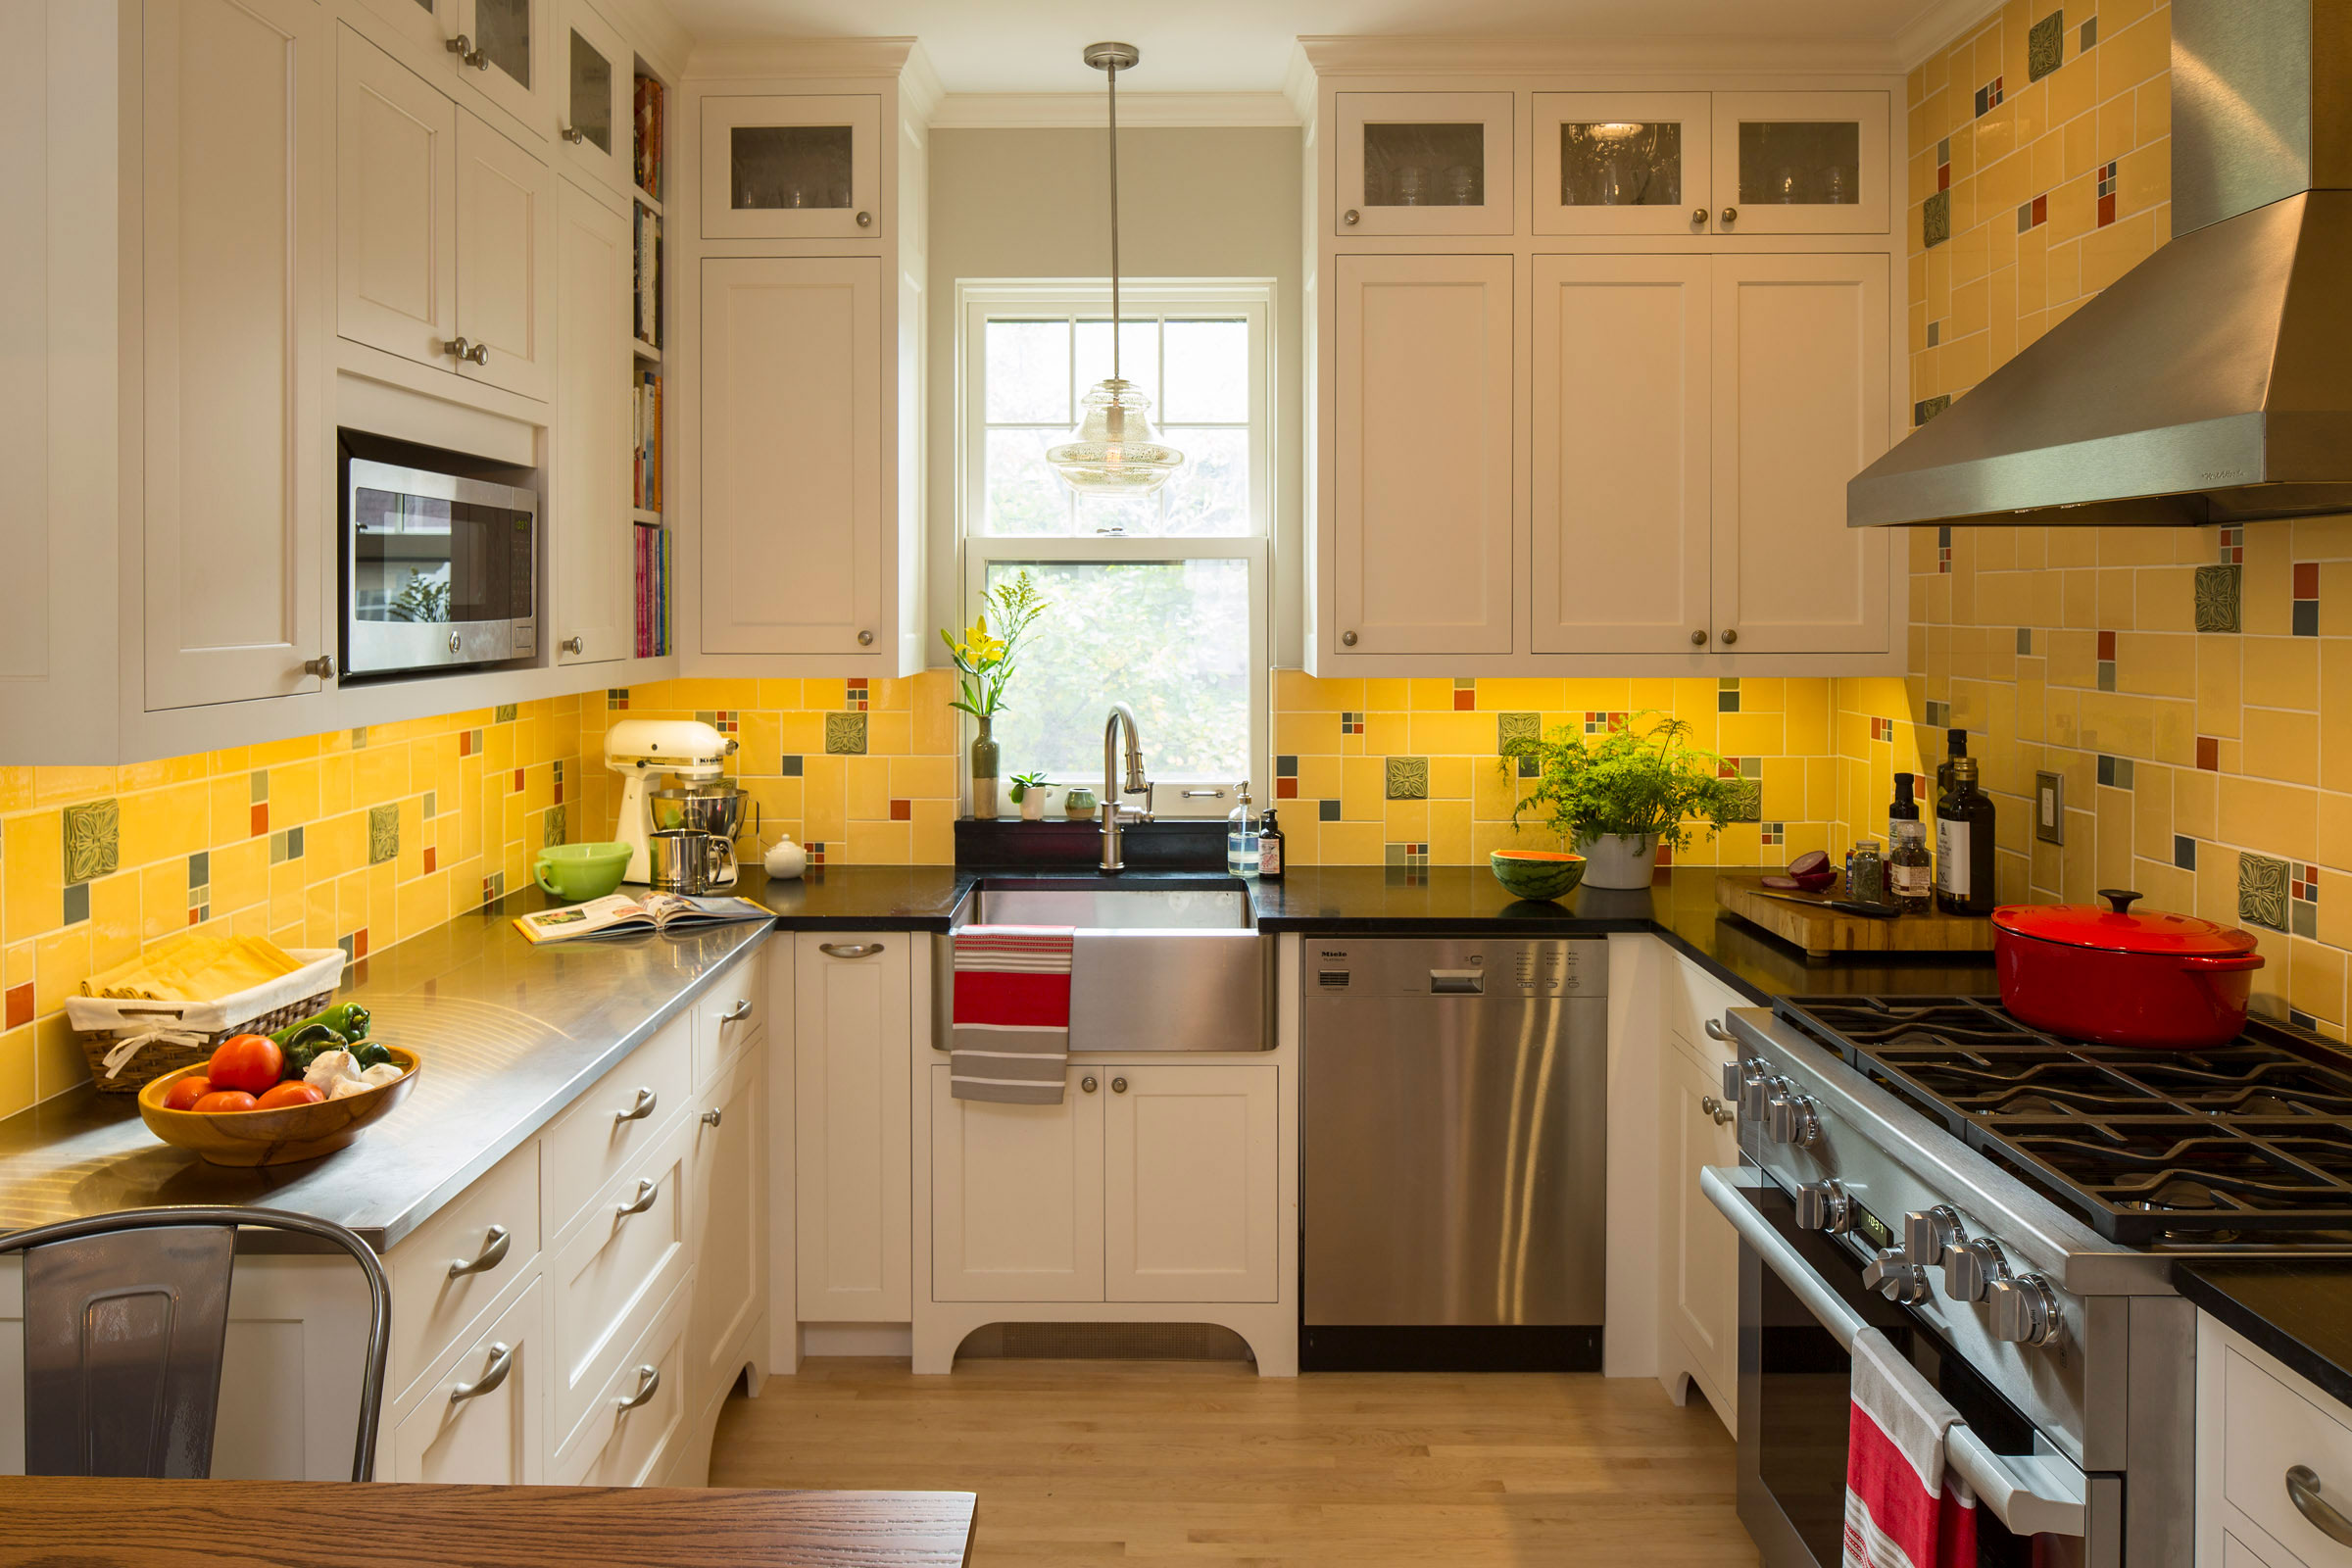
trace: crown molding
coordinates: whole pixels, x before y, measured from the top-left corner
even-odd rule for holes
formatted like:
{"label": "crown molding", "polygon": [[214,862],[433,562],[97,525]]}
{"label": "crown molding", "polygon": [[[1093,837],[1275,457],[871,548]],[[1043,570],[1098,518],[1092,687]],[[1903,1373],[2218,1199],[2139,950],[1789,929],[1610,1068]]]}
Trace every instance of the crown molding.
{"label": "crown molding", "polygon": [[695,39],[663,0],[598,0],[612,24],[660,74],[673,80],[678,77],[694,50]]}
{"label": "crown molding", "polygon": [[1281,92],[1294,110],[1302,124],[1313,125],[1317,116],[1318,98],[1316,73],[1302,40],[1295,40],[1288,59]]}
{"label": "crown molding", "polygon": [[[914,37],[858,37],[805,35],[697,44],[687,62],[686,77],[700,79],[751,79],[770,77],[837,78],[899,78],[920,55],[921,45]],[[929,71],[927,60],[914,70]]]}
{"label": "crown molding", "polygon": [[1899,66],[1907,72],[1942,47],[1989,23],[2002,9],[1997,0],[1934,0],[1933,4],[1894,36]]}
{"label": "crown molding", "polygon": [[[1121,127],[1174,127],[1297,126],[1301,119],[1281,92],[1130,92],[1119,98],[1119,121]],[[1102,93],[948,93],[930,122],[934,128],[1101,128],[1105,122],[1105,97]]]}
{"label": "crown molding", "polygon": [[902,107],[919,125],[928,126],[934,123],[947,95],[925,48],[918,43],[910,52],[900,79]]}
{"label": "crown molding", "polygon": [[1298,42],[1307,68],[1316,76],[1589,75],[1597,74],[1763,73],[1887,75],[1905,68],[1892,39],[1721,34],[1693,36],[1631,35],[1608,37],[1522,36],[1303,36]]}

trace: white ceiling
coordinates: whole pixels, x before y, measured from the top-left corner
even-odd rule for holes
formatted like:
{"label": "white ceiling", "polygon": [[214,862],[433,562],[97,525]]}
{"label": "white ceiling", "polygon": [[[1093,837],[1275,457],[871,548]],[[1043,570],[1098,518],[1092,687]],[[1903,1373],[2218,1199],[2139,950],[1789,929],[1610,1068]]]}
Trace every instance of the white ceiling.
{"label": "white ceiling", "polygon": [[1161,0],[1149,6],[1124,0],[669,0],[673,11],[700,42],[794,34],[918,37],[949,93],[1098,92],[1102,78],[1078,58],[1083,44],[1106,37],[1136,43],[1143,57],[1132,82],[1138,92],[1270,91],[1280,88],[1297,36],[1322,34],[1417,34],[1462,36],[1770,36],[1887,40],[1939,5],[1937,0]]}

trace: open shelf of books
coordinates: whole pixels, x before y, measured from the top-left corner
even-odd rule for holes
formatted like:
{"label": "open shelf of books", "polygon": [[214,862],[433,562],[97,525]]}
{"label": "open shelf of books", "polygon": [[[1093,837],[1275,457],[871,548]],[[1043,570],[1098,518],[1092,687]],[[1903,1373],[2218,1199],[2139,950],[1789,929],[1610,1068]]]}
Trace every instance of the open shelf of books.
{"label": "open shelf of books", "polygon": [[666,92],[664,84],[640,62],[636,71],[633,103],[634,156],[633,245],[632,493],[635,656],[656,657],[671,653],[669,581],[673,553],[671,531],[664,523],[662,344],[662,197],[664,177]]}

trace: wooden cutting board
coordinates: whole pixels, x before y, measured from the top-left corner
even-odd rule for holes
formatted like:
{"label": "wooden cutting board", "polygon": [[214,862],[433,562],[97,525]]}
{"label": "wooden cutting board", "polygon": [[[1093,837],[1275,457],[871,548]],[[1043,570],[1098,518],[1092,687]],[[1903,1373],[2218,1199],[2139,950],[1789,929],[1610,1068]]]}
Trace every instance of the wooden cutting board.
{"label": "wooden cutting board", "polygon": [[1850,914],[1828,906],[1802,894],[1783,895],[1761,888],[1761,875],[1719,874],[1714,888],[1719,905],[1772,934],[1802,949],[1811,957],[1842,953],[1914,952],[1989,952],[1993,946],[1993,928],[1988,917],[1949,915],[1936,910],[1886,918]]}

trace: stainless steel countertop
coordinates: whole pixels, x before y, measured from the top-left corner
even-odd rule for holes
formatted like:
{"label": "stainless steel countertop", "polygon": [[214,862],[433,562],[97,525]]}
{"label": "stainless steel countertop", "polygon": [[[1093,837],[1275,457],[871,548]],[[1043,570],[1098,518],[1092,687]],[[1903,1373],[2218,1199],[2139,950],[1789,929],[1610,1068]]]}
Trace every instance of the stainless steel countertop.
{"label": "stainless steel countertop", "polygon": [[179,1203],[232,1203],[287,1208],[345,1224],[382,1251],[390,1249],[551,1120],[598,1078],[686,1006],[723,966],[767,940],[773,924],[759,921],[532,948],[511,924],[511,913],[545,903],[534,894],[508,900],[499,912],[467,914],[354,965],[338,998],[373,1008],[375,1037],[414,1050],[422,1059],[422,1075],[405,1103],[341,1152],[297,1165],[250,1170],[218,1167],[157,1141],[140,1122],[132,1097],[80,1089],[0,1121],[0,1232],[125,1207]]}

